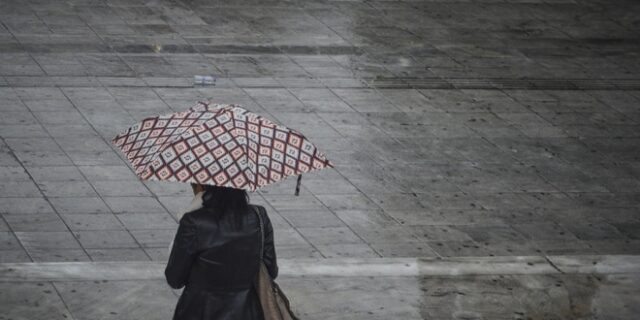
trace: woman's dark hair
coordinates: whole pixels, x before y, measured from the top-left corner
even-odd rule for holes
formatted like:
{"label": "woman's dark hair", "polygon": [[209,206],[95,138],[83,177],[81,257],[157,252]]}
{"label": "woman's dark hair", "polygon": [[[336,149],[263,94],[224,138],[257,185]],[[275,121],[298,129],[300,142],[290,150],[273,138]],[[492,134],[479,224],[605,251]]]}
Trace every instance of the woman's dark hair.
{"label": "woman's dark hair", "polygon": [[226,214],[233,214],[237,216],[236,222],[242,222],[241,216],[249,212],[249,198],[248,194],[245,190],[232,188],[208,185],[204,185],[204,193],[202,197],[203,201],[203,207],[210,208],[216,216],[218,220]]}

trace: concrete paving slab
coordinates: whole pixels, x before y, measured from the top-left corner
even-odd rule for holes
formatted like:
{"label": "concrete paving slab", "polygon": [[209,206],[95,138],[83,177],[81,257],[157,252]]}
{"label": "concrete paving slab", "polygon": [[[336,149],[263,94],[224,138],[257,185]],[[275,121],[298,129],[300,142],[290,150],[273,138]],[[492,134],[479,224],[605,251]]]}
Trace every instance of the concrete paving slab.
{"label": "concrete paving slab", "polygon": [[60,214],[77,214],[100,213],[111,213],[111,210],[100,197],[63,197],[61,198],[52,198],[48,199],[55,210]]}
{"label": "concrete paving slab", "polygon": [[324,227],[322,228],[298,228],[297,231],[308,241],[314,244],[320,245],[343,244],[356,244],[360,243],[363,244],[364,242],[360,237],[347,227]]}
{"label": "concrete paving slab", "polygon": [[118,248],[114,249],[86,249],[87,254],[89,255],[92,261],[98,261],[96,262],[107,261],[149,261],[150,259],[144,250],[135,248]]}
{"label": "concrete paving slab", "polygon": [[4,220],[0,220],[0,231],[5,232],[10,231],[9,228],[9,227],[5,221]]}
{"label": "concrete paving slab", "polygon": [[[167,289],[163,281],[128,282],[90,281],[84,282],[67,282],[54,284],[61,297],[63,298],[68,309],[74,314],[74,318],[81,319],[113,319],[150,317],[155,318],[161,315],[171,315],[176,298],[171,291]],[[111,297],[107,300],[104,299],[105,295]]]}
{"label": "concrete paving slab", "polygon": [[120,230],[124,229],[121,222],[112,214],[108,213],[91,213],[85,214],[81,213],[79,214],[61,214],[60,216],[68,228],[73,231],[94,230]]}
{"label": "concrete paving slab", "polygon": [[348,243],[344,244],[316,244],[314,245],[323,257],[330,258],[352,258],[359,257],[370,258],[379,257],[380,255],[374,251],[372,247],[368,244],[364,243]]}
{"label": "concrete paving slab", "polygon": [[0,260],[2,263],[9,262],[31,262],[32,260],[29,256],[24,249],[16,249],[14,250],[0,250]]}
{"label": "concrete paving slab", "polygon": [[52,262],[70,262],[87,261],[91,261],[89,257],[84,249],[52,249],[30,248],[28,251],[29,256],[36,262],[43,262],[47,261]]}
{"label": "concrete paving slab", "polygon": [[104,201],[114,213],[156,212],[163,212],[164,209],[157,199],[152,197],[101,197]]}
{"label": "concrete paving slab", "polygon": [[583,256],[565,256],[549,257],[549,259],[557,268],[563,272],[568,273],[637,273],[639,269],[637,265],[638,257],[631,255],[593,256],[585,255]]}
{"label": "concrete paving slab", "polygon": [[144,248],[168,248],[175,235],[175,229],[138,229],[136,230],[130,230],[130,232],[139,244]]}
{"label": "concrete paving slab", "polygon": [[2,246],[2,250],[15,250],[20,248],[17,240],[14,233],[10,232],[10,231],[0,232],[0,239],[2,239],[0,243]]}
{"label": "concrete paving slab", "polygon": [[37,182],[52,181],[83,181],[85,180],[80,171],[74,166],[48,166],[44,167],[27,167],[26,169],[33,180]]}
{"label": "concrete paving slab", "polygon": [[378,254],[384,258],[391,258],[414,257],[418,256],[423,257],[437,257],[438,255],[426,242],[414,241],[404,241],[402,242],[372,242],[368,245]]}
{"label": "concrete paving slab", "polygon": [[64,221],[57,215],[52,213],[34,214],[10,214],[2,214],[4,219],[14,232],[31,231],[67,231],[68,228]]}
{"label": "concrete paving slab", "polygon": [[116,214],[115,216],[121,223],[126,228],[130,230],[139,229],[150,229],[155,230],[160,229],[164,229],[175,230],[175,219],[168,214],[150,213],[122,213],[120,214]]}
{"label": "concrete paving slab", "polygon": [[75,237],[69,231],[35,231],[33,232],[15,232],[16,236],[27,251],[31,250],[54,249],[81,249]]}
{"label": "concrete paving slab", "polygon": [[98,195],[87,181],[43,181],[38,183],[38,186],[44,195],[48,197],[62,197],[66,196],[77,197],[90,197]]}
{"label": "concrete paving slab", "polygon": [[0,198],[0,210],[2,210],[2,213],[17,214],[25,214],[48,213],[55,213],[52,207],[47,200],[41,197],[34,198],[16,197],[12,197],[8,198]]}
{"label": "concrete paving slab", "polygon": [[71,318],[72,316],[68,310],[52,284],[48,283],[16,283],[12,285],[10,290],[2,290],[1,308],[3,311],[3,316],[7,319],[43,319],[48,317],[56,319]]}

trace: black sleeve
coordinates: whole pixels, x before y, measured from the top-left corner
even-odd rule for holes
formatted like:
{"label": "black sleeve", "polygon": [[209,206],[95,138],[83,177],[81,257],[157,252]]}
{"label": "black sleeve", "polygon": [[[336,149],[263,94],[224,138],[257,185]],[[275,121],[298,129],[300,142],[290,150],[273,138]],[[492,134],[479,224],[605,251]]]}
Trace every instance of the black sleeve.
{"label": "black sleeve", "polygon": [[197,247],[197,237],[196,226],[191,215],[185,214],[181,219],[173,244],[168,262],[165,271],[165,276],[168,283],[173,289],[179,289],[185,286],[191,269],[192,264],[196,257]]}
{"label": "black sleeve", "polygon": [[264,245],[263,260],[268,271],[271,277],[274,279],[278,276],[278,268],[275,249],[273,228],[270,220],[264,208],[261,208],[263,213],[265,238]]}

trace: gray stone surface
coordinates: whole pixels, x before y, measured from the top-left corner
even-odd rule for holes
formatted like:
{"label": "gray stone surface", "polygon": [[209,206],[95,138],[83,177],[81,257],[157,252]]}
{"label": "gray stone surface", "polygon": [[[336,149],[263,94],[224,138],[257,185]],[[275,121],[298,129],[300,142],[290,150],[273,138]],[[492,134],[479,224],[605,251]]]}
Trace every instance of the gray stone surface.
{"label": "gray stone surface", "polygon": [[[171,314],[176,297],[166,286],[162,281],[147,281],[143,282],[125,281],[112,282],[106,281],[87,281],[85,282],[74,282],[54,283],[60,295],[65,302],[69,310],[74,314],[74,318],[81,319],[127,319],[159,317],[163,315]],[[112,298],[105,300],[105,295]]]}
{"label": "gray stone surface", "polygon": [[[306,319],[475,319],[487,318],[496,319],[540,318],[559,319],[598,318],[614,315],[618,319],[633,319],[637,311],[637,296],[627,294],[636,290],[637,274],[600,276],[580,275],[530,275],[439,277],[414,278],[400,277],[386,277],[372,278],[366,277],[340,278],[314,277],[300,278],[282,277],[279,282],[289,295],[297,313]],[[178,297],[161,281],[82,281],[43,283],[39,286],[33,283],[14,285],[10,291],[4,291],[3,305],[11,306],[11,316],[17,319],[62,319],[71,316],[77,319],[132,319],[142,317],[146,319],[165,319],[173,310]],[[39,302],[34,306],[33,299]]]}
{"label": "gray stone surface", "polygon": [[[578,255],[640,255],[640,84],[638,4],[634,1],[358,1],[231,2],[199,1],[71,1],[64,2],[0,1],[0,262],[128,261],[164,261],[178,215],[191,201],[188,185],[139,181],[110,141],[115,134],[147,116],[186,109],[199,99],[238,104],[305,133],[336,164],[336,168],[303,175],[300,197],[293,196],[294,178],[252,194],[252,202],[266,206],[272,218],[279,257],[297,259],[420,257],[480,259],[486,257]],[[298,294],[315,298],[299,302],[307,319],[516,319],[633,318],[638,304],[630,290],[637,286],[637,276],[546,275],[537,277],[493,276],[446,279],[354,279],[352,283],[323,278],[283,280]],[[15,296],[0,298],[16,308],[0,314],[7,318],[138,318],[140,310],[149,310],[148,318],[164,319],[170,308],[151,303],[136,311],[116,299],[104,309],[91,309],[91,300],[76,299],[95,285],[63,282],[42,284],[56,290],[54,298],[34,287],[16,285]],[[104,284],[107,291],[124,296],[146,289],[161,290],[155,283]],[[388,301],[372,310],[369,293],[381,289]],[[193,75],[215,75],[215,86],[193,85]],[[157,300],[172,306],[176,297],[167,293]],[[315,301],[327,301],[336,308],[323,311]]]}
{"label": "gray stone surface", "polygon": [[0,308],[3,312],[2,317],[6,319],[66,319],[72,317],[70,312],[59,295],[54,287],[51,283],[11,283],[11,290],[0,290]]}
{"label": "gray stone surface", "polygon": [[[638,256],[552,256],[547,258],[539,256],[429,259],[402,258],[344,259],[282,259],[278,282],[289,296],[295,311],[306,319],[527,319],[579,319],[584,318],[633,319],[638,311],[638,274],[640,263]],[[1,292],[1,308],[14,318],[23,319],[65,318],[69,315],[77,319],[163,319],[170,315],[175,305],[179,291],[172,291],[163,281],[164,262],[142,262],[93,262],[0,264],[0,284],[7,288]]]}
{"label": "gray stone surface", "polygon": [[[188,188],[139,183],[107,142],[115,133],[145,115],[185,108],[191,100],[213,96],[221,102],[239,103],[289,125],[302,127],[340,165],[334,170],[304,178],[300,205],[289,206],[290,181],[264,190],[255,201],[273,205],[272,214],[284,216],[277,226],[298,231],[302,228],[350,228],[374,250],[358,249],[367,254],[389,242],[404,227],[434,231],[424,239],[433,251],[454,254],[502,254],[560,250],[567,253],[614,252],[628,252],[638,220],[632,215],[611,215],[611,211],[636,211],[638,180],[633,129],[637,127],[637,89],[619,79],[633,79],[637,70],[629,51],[617,51],[615,60],[608,54],[611,47],[632,45],[624,41],[606,45],[591,40],[605,24],[610,36],[627,37],[634,26],[613,7],[602,8],[611,23],[573,24],[572,12],[594,12],[588,3],[538,5],[513,3],[330,3],[300,5],[289,18],[287,28],[251,20],[251,7],[240,4],[225,7],[220,15],[241,13],[242,28],[225,30],[226,34],[212,32],[208,15],[217,4],[193,3],[177,17],[161,15],[148,20],[146,13],[166,10],[160,5],[108,3],[110,19],[104,20],[94,5],[58,5],[72,8],[68,17],[75,25],[63,28],[48,12],[56,12],[55,5],[38,8],[19,6],[5,16],[7,33],[23,45],[18,49],[9,38],[3,48],[2,81],[3,197],[46,198],[60,216],[40,216],[32,204],[8,205],[4,224],[16,231],[73,231],[81,229],[134,229],[170,228],[165,214],[179,212]],[[502,238],[486,241],[468,238],[498,226],[510,227],[518,233],[517,242],[505,246]],[[196,72],[220,75],[217,87],[193,87],[188,80]],[[399,234],[396,247],[417,250],[413,232]],[[96,216],[95,222],[78,222],[90,214],[99,212],[132,213],[119,218],[121,226],[108,216]],[[558,196],[563,205],[532,201],[541,192]],[[487,15],[481,22],[463,14],[469,7]],[[459,239],[442,239],[445,228],[466,234]],[[608,203],[568,200],[608,197]],[[151,224],[142,227],[137,213],[146,213]],[[264,4],[267,13],[279,17],[275,4]],[[418,15],[420,23],[397,22]],[[477,248],[474,252],[442,248]],[[507,20],[494,12],[514,14]],[[552,241],[556,239],[569,240],[564,246]],[[32,10],[39,19],[25,19]],[[8,215],[28,211],[24,218]],[[357,21],[357,28],[349,28],[349,21]],[[243,45],[230,46],[228,41],[239,41]]]}

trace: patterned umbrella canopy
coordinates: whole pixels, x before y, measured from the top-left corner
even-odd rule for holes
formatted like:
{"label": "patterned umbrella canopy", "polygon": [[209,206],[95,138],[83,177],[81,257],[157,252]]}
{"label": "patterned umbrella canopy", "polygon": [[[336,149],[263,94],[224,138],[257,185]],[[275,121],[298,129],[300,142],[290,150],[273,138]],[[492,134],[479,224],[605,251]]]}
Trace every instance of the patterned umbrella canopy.
{"label": "patterned umbrella canopy", "polygon": [[162,180],[214,185],[254,191],[259,188],[281,180],[288,176],[334,166],[301,132],[283,126],[233,104],[229,105],[213,104],[201,101],[195,106],[182,112],[146,118],[115,137],[112,142],[122,151],[132,165],[137,175],[144,180]]}

